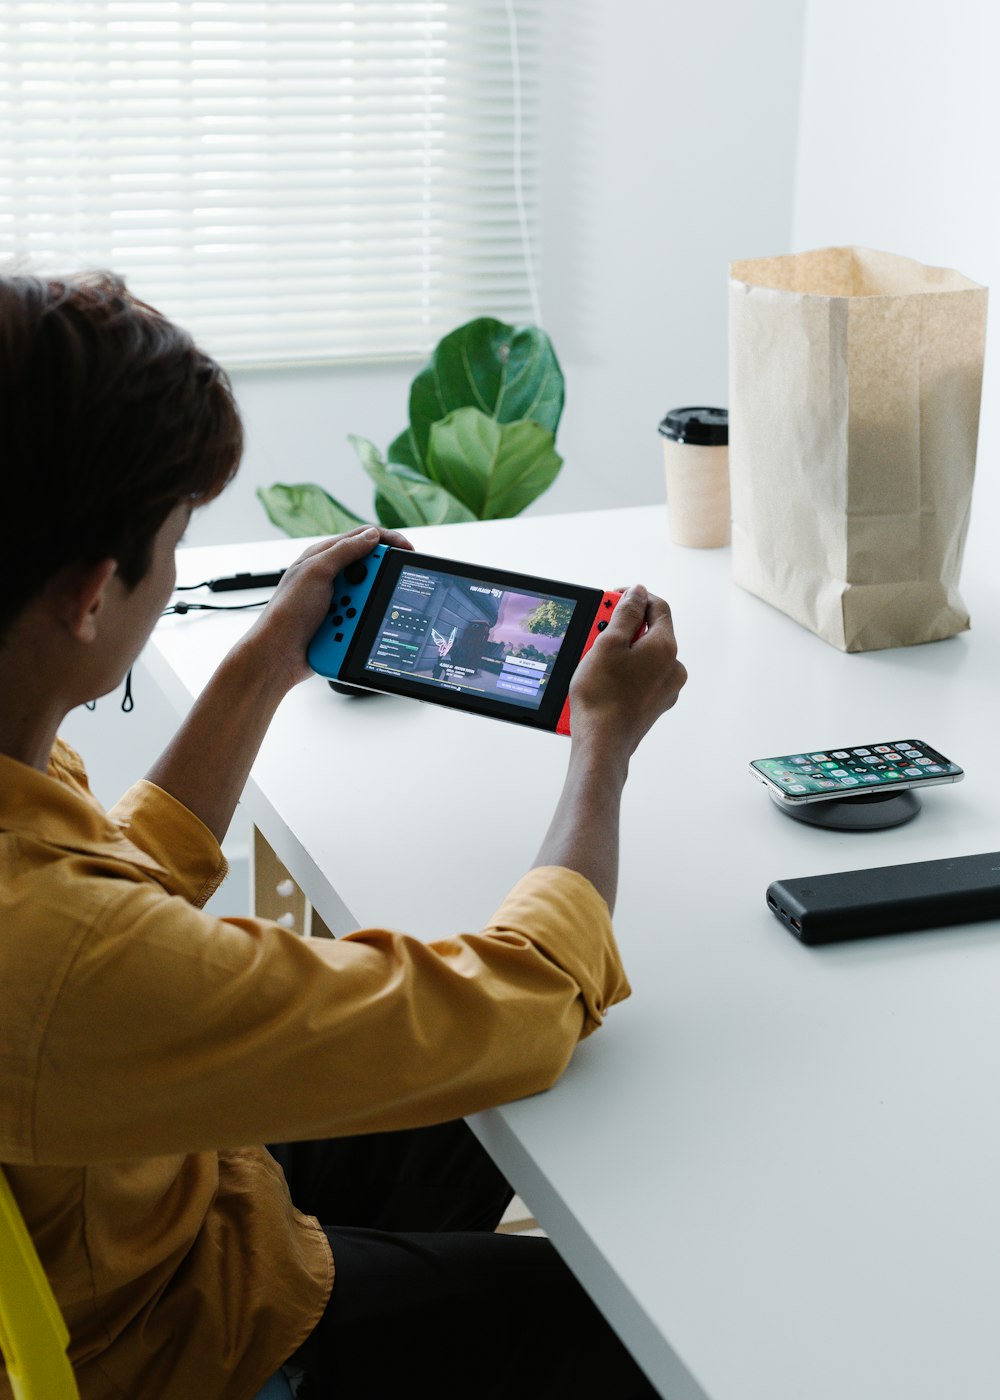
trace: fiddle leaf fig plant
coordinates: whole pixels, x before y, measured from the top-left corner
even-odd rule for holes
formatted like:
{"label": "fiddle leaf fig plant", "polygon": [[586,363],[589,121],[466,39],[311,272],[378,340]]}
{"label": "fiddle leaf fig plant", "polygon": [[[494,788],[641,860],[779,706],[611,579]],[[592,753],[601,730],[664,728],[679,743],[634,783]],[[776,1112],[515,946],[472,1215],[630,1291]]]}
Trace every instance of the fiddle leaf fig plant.
{"label": "fiddle leaf fig plant", "polygon": [[489,318],[479,318],[444,337],[435,350],[428,365],[415,377],[410,394],[410,446],[419,468],[426,464],[432,427],[456,410],[472,406],[502,424],[530,420],[555,434],[563,407],[565,383],[548,336],[537,327],[514,328]]}
{"label": "fiddle leaf fig plant", "polygon": [[361,437],[349,435],[349,440],[357,453],[363,467],[375,486],[375,499],[380,521],[394,528],[403,525],[448,523],[476,518],[468,508],[417,470],[405,464],[384,462],[374,444]]}
{"label": "fiddle leaf fig plant", "polygon": [[[564,379],[548,335],[537,326],[514,327],[483,316],[444,336],[410,387],[409,425],[390,444],[384,458],[374,443],[353,434],[348,438],[375,489],[374,512],[381,524],[393,528],[515,516],[551,485],[563,463],[554,442],[564,400]],[[276,484],[256,492],[272,522],[291,536],[336,533],[365,522],[318,484]]]}
{"label": "fiddle leaf fig plant", "polygon": [[264,501],[266,511],[274,524],[293,537],[343,533],[365,522],[337,502],[317,485],[309,484],[286,485],[275,484],[265,490],[258,490],[258,497]]}
{"label": "fiddle leaf fig plant", "polygon": [[553,432],[530,419],[502,423],[474,407],[461,407],[431,425],[426,462],[427,475],[470,510],[476,519],[491,519],[516,515],[552,483],[563,461],[555,449]]}

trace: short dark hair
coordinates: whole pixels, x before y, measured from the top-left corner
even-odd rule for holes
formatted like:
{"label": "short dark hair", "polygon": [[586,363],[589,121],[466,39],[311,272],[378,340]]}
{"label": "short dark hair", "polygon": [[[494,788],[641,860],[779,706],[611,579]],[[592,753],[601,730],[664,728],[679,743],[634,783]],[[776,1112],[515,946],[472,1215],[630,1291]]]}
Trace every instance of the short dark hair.
{"label": "short dark hair", "polygon": [[66,566],[115,558],[123,583],[133,588],[149,568],[153,539],[170,513],[185,499],[197,506],[218,496],[236,472],[242,451],[242,424],[227,375],[183,330],[129,293],[122,278],[103,271],[68,279],[0,277],[0,554],[5,579],[0,594],[0,634],[52,578]]}

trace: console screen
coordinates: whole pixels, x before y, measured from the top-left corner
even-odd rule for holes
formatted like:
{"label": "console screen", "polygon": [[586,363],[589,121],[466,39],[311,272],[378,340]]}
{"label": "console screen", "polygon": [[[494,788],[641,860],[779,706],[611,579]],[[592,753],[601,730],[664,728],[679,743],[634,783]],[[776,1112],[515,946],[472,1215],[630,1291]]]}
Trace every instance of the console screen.
{"label": "console screen", "polygon": [[364,672],[403,678],[433,688],[488,698],[529,709],[538,709],[577,604],[573,599],[545,594],[514,591],[480,579],[404,564],[363,663]]}

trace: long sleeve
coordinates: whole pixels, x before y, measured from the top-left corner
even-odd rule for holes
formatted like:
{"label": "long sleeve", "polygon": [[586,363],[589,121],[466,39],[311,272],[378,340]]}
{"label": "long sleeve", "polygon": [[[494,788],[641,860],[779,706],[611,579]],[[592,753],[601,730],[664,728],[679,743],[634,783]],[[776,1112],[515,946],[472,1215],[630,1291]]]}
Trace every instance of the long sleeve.
{"label": "long sleeve", "polygon": [[547,868],[526,875],[482,932],[428,944],[387,930],[367,929],[338,940],[303,940],[267,921],[215,919],[148,883],[101,882],[111,895],[94,912],[49,1017],[35,1091],[35,1159],[65,1163],[197,1150],[214,1146],[393,1129],[454,1117],[546,1088],[559,1076],[580,1036],[598,1023],[606,1007],[627,993],[606,906],[586,880],[567,870]]}

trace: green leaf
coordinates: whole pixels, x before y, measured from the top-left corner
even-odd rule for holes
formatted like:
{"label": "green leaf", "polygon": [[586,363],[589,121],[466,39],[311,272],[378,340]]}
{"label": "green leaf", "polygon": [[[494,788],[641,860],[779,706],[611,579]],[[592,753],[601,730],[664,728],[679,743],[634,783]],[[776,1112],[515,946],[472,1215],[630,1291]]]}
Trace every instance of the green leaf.
{"label": "green leaf", "polygon": [[278,483],[258,489],[256,493],[271,521],[291,537],[338,534],[368,522],[349,510],[317,485],[306,483],[292,485]]}
{"label": "green leaf", "polygon": [[518,514],[551,484],[560,469],[563,460],[555,450],[553,432],[531,421],[502,424],[474,408],[461,408],[431,427],[427,468],[431,478],[460,501],[480,519],[508,517]]}
{"label": "green leaf", "polygon": [[387,459],[388,463],[408,466],[417,471],[422,471],[421,462],[413,438],[412,430],[408,427],[395,438],[387,450]]}
{"label": "green leaf", "polygon": [[376,491],[374,501],[375,515],[381,525],[393,529],[404,529],[409,522],[403,519],[393,506],[392,502],[381,493]]}
{"label": "green leaf", "polygon": [[398,522],[394,528],[427,524],[451,523],[475,519],[473,513],[447,490],[411,468],[397,464],[386,464],[371,441],[349,434],[349,439],[358,454],[364,469],[375,485],[379,507]]}
{"label": "green leaf", "polygon": [[[392,499],[376,489],[374,501],[375,516],[381,524],[387,528],[400,529],[413,523],[408,514],[404,517],[394,505]],[[360,458],[363,466],[370,476],[369,464],[374,463],[382,464],[381,456],[376,447],[368,440],[355,435],[348,435],[348,439]],[[394,449],[402,454],[406,452],[406,443],[409,439],[409,428],[394,440],[389,449],[390,463],[401,459],[392,456]]]}
{"label": "green leaf", "polygon": [[472,407],[504,424],[530,418],[555,435],[564,402],[564,380],[552,345],[544,330],[530,326],[517,328],[484,316],[456,329],[439,342],[428,365],[412,382],[410,397],[410,420],[413,450],[419,466],[427,464],[431,427],[457,409]]}

